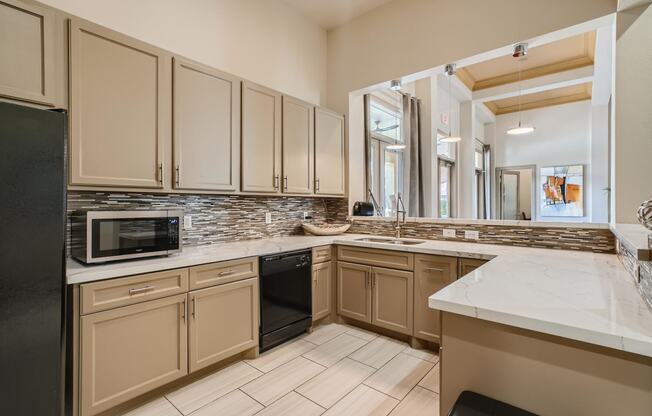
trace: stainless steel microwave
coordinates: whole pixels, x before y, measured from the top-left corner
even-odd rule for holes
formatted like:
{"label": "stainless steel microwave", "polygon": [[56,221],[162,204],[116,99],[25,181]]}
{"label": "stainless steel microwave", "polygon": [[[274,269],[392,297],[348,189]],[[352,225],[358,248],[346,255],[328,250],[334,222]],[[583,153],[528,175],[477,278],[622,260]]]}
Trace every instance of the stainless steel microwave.
{"label": "stainless steel microwave", "polygon": [[85,263],[96,263],[156,256],[167,255],[182,251],[182,230],[183,210],[131,211],[75,211],[71,217],[71,253],[73,257]]}

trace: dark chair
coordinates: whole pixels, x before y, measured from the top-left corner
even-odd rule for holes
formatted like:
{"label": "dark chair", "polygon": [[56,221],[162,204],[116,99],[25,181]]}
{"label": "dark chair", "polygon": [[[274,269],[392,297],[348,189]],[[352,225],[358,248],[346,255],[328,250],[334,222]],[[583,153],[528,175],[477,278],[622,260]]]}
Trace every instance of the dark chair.
{"label": "dark chair", "polygon": [[459,396],[449,415],[450,416],[538,416],[533,413],[523,410],[503,402],[469,391],[463,391]]}

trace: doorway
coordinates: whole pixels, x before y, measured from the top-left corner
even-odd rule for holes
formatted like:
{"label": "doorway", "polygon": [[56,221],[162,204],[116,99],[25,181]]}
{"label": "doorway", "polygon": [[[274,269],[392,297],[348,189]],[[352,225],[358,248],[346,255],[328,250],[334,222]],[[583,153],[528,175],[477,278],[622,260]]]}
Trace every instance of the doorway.
{"label": "doorway", "polygon": [[517,167],[504,167],[496,169],[497,187],[498,192],[497,205],[498,219],[507,220],[531,220],[535,215],[535,176],[536,166],[519,166]]}

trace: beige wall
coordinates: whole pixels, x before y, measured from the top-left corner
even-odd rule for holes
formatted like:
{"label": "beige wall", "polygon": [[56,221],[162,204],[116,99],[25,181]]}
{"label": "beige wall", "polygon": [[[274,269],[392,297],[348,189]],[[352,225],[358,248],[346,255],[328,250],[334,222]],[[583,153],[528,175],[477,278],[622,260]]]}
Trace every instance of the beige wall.
{"label": "beige wall", "polygon": [[636,223],[636,209],[646,199],[652,198],[652,183],[649,178],[652,161],[652,54],[650,47],[652,43],[652,6],[643,6],[618,13],[617,24],[615,86],[615,136],[613,140],[615,179],[613,198],[614,203],[615,223]]}
{"label": "beige wall", "polygon": [[189,2],[177,0],[135,0],[131,1],[101,0],[41,0],[41,2],[171,51],[316,104],[325,104],[327,35],[324,30],[279,0],[193,0]]}
{"label": "beige wall", "polygon": [[[328,37],[328,106],[340,112],[348,112],[349,92],[387,80],[411,74],[464,58],[548,33],[615,12],[617,0],[504,0],[491,2],[484,0],[395,0],[329,32]],[[361,187],[352,183],[364,177],[363,133],[349,129],[349,157],[350,199],[362,199],[365,194],[357,195],[354,190]]]}

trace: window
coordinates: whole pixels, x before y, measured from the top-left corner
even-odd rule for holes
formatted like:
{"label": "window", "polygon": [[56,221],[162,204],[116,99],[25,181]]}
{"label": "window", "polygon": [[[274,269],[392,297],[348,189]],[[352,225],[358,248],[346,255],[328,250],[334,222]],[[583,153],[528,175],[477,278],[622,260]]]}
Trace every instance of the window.
{"label": "window", "polygon": [[484,157],[483,149],[484,145],[480,142],[476,140],[476,147],[474,155],[475,179],[476,212],[476,218],[481,219],[486,219],[485,208],[485,180]]}
{"label": "window", "polygon": [[437,201],[434,203],[438,210],[438,214],[440,218],[450,218],[454,217],[455,174],[455,162],[457,143],[442,143],[441,139],[448,136],[442,132],[437,132],[437,148],[436,160],[433,160],[433,166],[438,166],[438,188],[436,194]]}
{"label": "window", "polygon": [[453,164],[440,158],[439,161],[439,218],[451,218],[452,216],[451,212],[452,208],[452,176]]}
{"label": "window", "polygon": [[369,108],[370,156],[369,164],[370,172],[370,188],[378,202],[384,216],[390,216],[395,215],[396,204],[398,193],[402,193],[403,185],[405,148],[394,148],[404,143],[402,132],[403,113],[402,108],[402,96],[396,92],[388,90],[375,92],[369,95]]}

